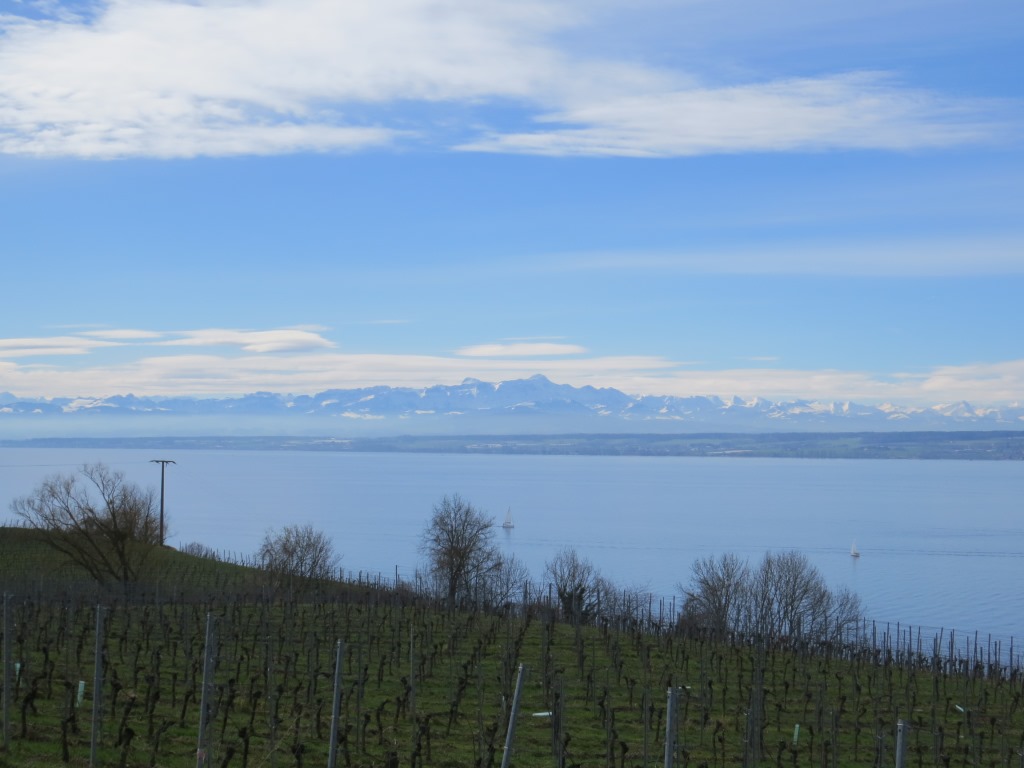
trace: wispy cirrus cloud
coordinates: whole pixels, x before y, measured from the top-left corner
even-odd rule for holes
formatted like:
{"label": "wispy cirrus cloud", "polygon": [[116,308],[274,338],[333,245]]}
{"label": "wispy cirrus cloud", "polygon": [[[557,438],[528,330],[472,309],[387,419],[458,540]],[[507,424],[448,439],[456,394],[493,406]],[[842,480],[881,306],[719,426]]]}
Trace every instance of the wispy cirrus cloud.
{"label": "wispy cirrus cloud", "polygon": [[320,333],[322,329],[297,327],[270,330],[206,329],[178,331],[154,331],[135,329],[102,329],[84,330],[74,334],[46,337],[0,339],[0,359],[17,357],[82,355],[101,350],[122,347],[234,347],[248,353],[273,353],[303,351],[334,348],[335,344]]}
{"label": "wispy cirrus cloud", "polygon": [[[601,7],[567,0],[500,2],[493,0],[266,0],[260,3],[158,0],[139,3],[95,1],[86,13],[0,17],[0,153],[91,158],[228,156],[364,150],[414,141],[474,151],[550,155],[685,156],[710,153],[799,151],[843,148],[899,150],[992,141],[1003,135],[1006,104],[956,97],[903,84],[887,73],[855,70],[800,77],[734,75],[731,82],[702,76],[699,60],[675,69],[634,56],[608,57],[599,41],[587,44],[587,26],[597,23]],[[647,25],[669,11],[685,36],[688,7],[668,8],[652,3],[630,12],[650,15]]]}
{"label": "wispy cirrus cloud", "polygon": [[265,331],[222,329],[204,329],[192,331],[183,331],[175,334],[175,338],[167,339],[157,343],[164,346],[190,346],[194,347],[235,346],[246,352],[262,353],[303,351],[313,349],[331,349],[335,344],[314,331],[302,329],[281,329]]}
{"label": "wispy cirrus cloud", "polygon": [[619,251],[552,254],[530,261],[518,261],[516,268],[541,274],[564,272],[646,272],[652,274],[765,275],[809,275],[865,277],[888,277],[910,276],[945,277],[969,275],[1018,275],[1024,273],[1024,238],[1015,234],[984,234],[973,236],[955,236],[937,237],[927,234],[903,238],[870,234],[849,237],[849,241],[800,241],[789,244],[769,243],[752,246],[686,247],[671,251],[649,251],[625,249]]}
{"label": "wispy cirrus cloud", "polygon": [[715,88],[681,88],[669,91],[627,94],[571,105],[564,109],[537,115],[538,129],[526,132],[499,132],[459,147],[466,150],[551,155],[596,155],[648,157],[674,157],[726,153],[843,149],[905,150],[993,141],[1009,129],[997,127],[988,116],[999,110],[993,102],[949,100],[935,93],[904,87],[882,72],[858,72],[812,78],[785,79]]}
{"label": "wispy cirrus cloud", "polygon": [[116,342],[107,341],[79,336],[70,335],[66,336],[0,339],[0,359],[54,355],[58,356],[77,355],[83,355],[101,348],[116,346]]}

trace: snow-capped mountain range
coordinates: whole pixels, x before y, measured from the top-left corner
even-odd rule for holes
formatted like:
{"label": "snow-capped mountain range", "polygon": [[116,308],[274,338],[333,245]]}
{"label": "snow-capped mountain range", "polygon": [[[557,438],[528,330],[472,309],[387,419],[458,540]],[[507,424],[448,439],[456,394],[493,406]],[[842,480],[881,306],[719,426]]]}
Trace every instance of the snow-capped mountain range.
{"label": "snow-capped mountain range", "polygon": [[633,396],[611,388],[577,387],[555,383],[539,374],[530,378],[492,383],[467,378],[460,384],[413,388],[381,386],[328,390],[317,394],[296,396],[262,392],[227,398],[145,397],[126,395],[98,398],[24,399],[0,392],[0,430],[9,437],[47,433],[170,434],[428,434],[609,432],[767,432],[800,431],[831,432],[918,430],[1024,430],[1024,405],[978,408],[965,402],[919,407],[798,400],[779,402],[762,399],[725,399],[715,396]]}

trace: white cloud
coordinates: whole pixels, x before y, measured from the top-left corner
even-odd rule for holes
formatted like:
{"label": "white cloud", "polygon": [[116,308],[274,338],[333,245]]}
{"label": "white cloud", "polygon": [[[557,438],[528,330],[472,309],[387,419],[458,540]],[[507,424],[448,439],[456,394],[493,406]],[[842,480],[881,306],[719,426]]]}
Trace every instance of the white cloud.
{"label": "white cloud", "polygon": [[519,342],[517,343],[501,343],[476,345],[462,348],[456,351],[457,355],[470,357],[505,357],[578,355],[587,352],[586,348],[576,345],[545,342]]}
{"label": "white cloud", "polygon": [[0,152],[104,158],[137,155],[168,157],[357,149],[389,143],[407,132],[358,118],[368,105],[407,101],[429,102],[500,97],[529,97],[551,68],[553,53],[534,43],[533,38],[560,23],[558,14],[539,3],[460,2],[453,0],[269,0],[259,3],[194,2],[113,0],[99,5],[94,20],[61,21],[0,18]]}
{"label": "white cloud", "polygon": [[137,347],[151,346],[160,347],[188,346],[193,347],[237,347],[245,352],[258,354],[286,352],[300,352],[318,349],[332,349],[335,344],[322,336],[318,326],[299,327],[259,331],[227,329],[209,329],[163,332],[134,329],[112,329],[83,331],[75,335],[48,337],[0,339],[0,358],[13,358],[17,357],[83,355],[102,349],[131,345]]}
{"label": "white cloud", "polygon": [[0,358],[8,358],[38,356],[50,356],[83,355],[100,348],[115,346],[117,343],[74,336],[59,336],[57,337],[0,339]]}
{"label": "white cloud", "polygon": [[[680,156],[706,153],[851,148],[904,149],[991,140],[998,131],[990,105],[905,87],[880,74],[859,72],[753,82],[703,84],[699,73],[604,57],[599,35],[587,50],[587,28],[608,4],[529,0],[266,0],[256,3],[109,0],[96,3],[91,16],[32,19],[0,15],[0,153],[95,158],[138,156],[169,157],[362,150],[412,139],[482,151],[568,155]],[[489,119],[488,105],[512,106],[521,119],[555,127],[527,132],[496,126],[477,134]],[[670,12],[685,36],[688,7],[664,9],[655,4],[624,15],[644,14],[645,25]],[[417,117],[417,107],[453,107],[442,119]]]}
{"label": "white cloud", "polygon": [[1012,360],[994,363],[982,363],[960,366],[940,366],[920,377],[908,377],[911,384],[916,385],[924,398],[930,397],[947,401],[976,400],[975,392],[985,392],[992,402],[1021,402],[1024,391],[1024,360]]}
{"label": "white cloud", "polygon": [[158,342],[165,346],[236,346],[247,352],[259,353],[303,351],[320,348],[331,348],[335,345],[316,332],[300,328],[258,331],[223,329],[209,329],[178,332],[179,338]]}

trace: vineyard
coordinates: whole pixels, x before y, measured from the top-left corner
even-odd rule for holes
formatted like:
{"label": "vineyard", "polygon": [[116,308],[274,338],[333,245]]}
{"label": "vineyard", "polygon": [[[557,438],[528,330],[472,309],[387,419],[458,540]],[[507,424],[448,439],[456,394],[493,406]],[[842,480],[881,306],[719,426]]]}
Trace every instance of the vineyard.
{"label": "vineyard", "polygon": [[[386,588],[378,583],[329,583],[314,590],[270,593],[218,574],[197,582],[198,564],[188,589],[162,589],[128,598],[26,581],[5,596],[4,766],[325,766],[480,766],[580,766],[664,766],[667,753],[675,766],[887,766],[893,764],[898,721],[906,723],[906,766],[1019,766],[1024,764],[1024,679],[1013,649],[951,637],[923,637],[906,628],[864,627],[850,643],[761,643],[749,638],[718,638],[659,618],[657,610],[644,616],[604,617],[585,627],[564,622],[548,602],[458,611],[406,587]],[[518,704],[508,756],[505,750],[513,704]]]}

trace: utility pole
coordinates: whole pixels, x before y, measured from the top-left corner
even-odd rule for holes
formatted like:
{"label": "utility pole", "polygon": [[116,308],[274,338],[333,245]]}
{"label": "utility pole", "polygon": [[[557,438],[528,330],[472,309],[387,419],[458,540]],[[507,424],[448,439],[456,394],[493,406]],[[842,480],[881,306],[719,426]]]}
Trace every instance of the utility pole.
{"label": "utility pole", "polygon": [[165,470],[167,464],[175,464],[176,462],[172,460],[151,460],[151,463],[159,463],[161,466],[161,480],[160,503],[160,521],[159,542],[162,547],[165,542],[164,502],[165,496]]}

